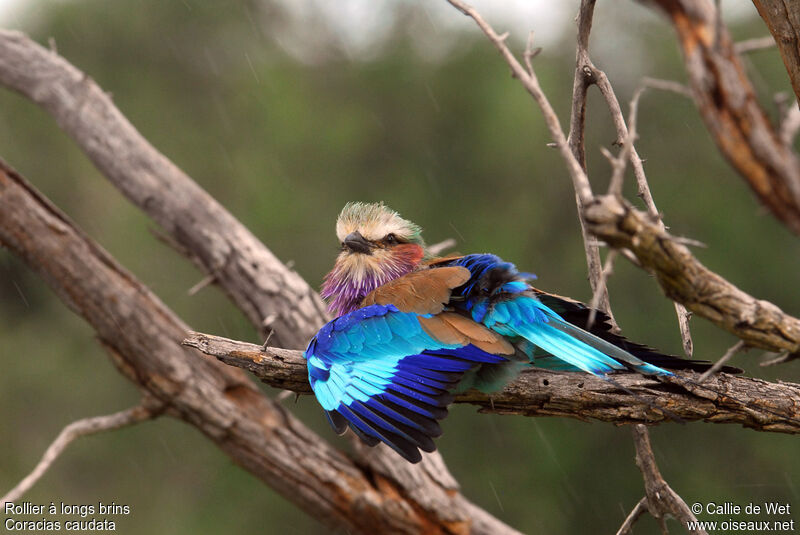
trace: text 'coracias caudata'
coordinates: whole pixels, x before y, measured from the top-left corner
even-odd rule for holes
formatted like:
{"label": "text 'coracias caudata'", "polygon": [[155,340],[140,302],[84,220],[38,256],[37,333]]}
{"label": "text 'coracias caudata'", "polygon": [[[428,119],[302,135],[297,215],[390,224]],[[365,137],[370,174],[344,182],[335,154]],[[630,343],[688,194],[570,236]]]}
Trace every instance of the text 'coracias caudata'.
{"label": "text 'coracias caudata'", "polygon": [[442,434],[438,421],[445,417],[455,389],[478,388],[487,391],[499,389],[523,367],[532,365],[553,370],[580,371],[603,377],[612,372],[626,370],[648,375],[672,375],[667,369],[705,369],[708,364],[661,354],[645,346],[631,342],[611,332],[607,316],[600,311],[590,331],[585,330],[590,309],[582,303],[538,290],[527,283],[535,276],[518,272],[514,265],[488,253],[438,258],[428,253],[419,227],[382,204],[347,203],[336,222],[336,232],[342,247],[333,269],[326,277],[321,291],[336,319],[326,324],[311,341],[305,353],[312,389],[337,434],[349,428],[370,447],[382,441],[410,462],[420,462],[421,451],[435,451],[433,438]]}

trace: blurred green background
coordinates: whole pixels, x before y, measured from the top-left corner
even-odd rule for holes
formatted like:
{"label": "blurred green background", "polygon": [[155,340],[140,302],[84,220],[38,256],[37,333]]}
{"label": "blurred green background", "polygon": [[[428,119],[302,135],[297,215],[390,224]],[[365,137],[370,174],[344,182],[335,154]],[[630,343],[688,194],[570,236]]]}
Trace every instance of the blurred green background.
{"label": "blurred green background", "polygon": [[[587,301],[590,297],[571,184],[557,152],[546,147],[548,136],[537,108],[477,29],[444,2],[407,1],[135,0],[74,0],[19,3],[4,15],[4,26],[23,30],[43,44],[52,36],[60,54],[95,79],[146,138],[188,173],[316,288],[338,251],[332,223],[347,200],[381,200],[424,227],[430,243],[453,237],[460,252],[494,252],[539,275],[540,287]],[[77,441],[24,499],[37,503],[125,503],[132,513],[117,522],[119,533],[325,533],[324,528],[237,466],[191,427],[167,418]],[[466,496],[513,526],[530,533],[613,533],[644,492],[628,428],[569,420],[478,415],[471,406],[455,406],[438,445]],[[642,99],[638,144],[656,201],[673,233],[703,241],[708,247],[694,251],[705,264],[745,290],[800,316],[800,243],[760,207],[742,180],[719,156],[692,103],[674,94],[650,92]],[[0,250],[0,493],[7,491],[33,467],[60,429],[74,419],[121,410],[137,402],[137,390],[116,372],[88,327],[61,304],[36,276],[5,250]],[[47,114],[17,95],[0,90],[0,154],[143,281],[196,330],[259,342],[254,329],[215,287],[189,298],[186,291],[204,276],[153,236],[153,224],[111,187]],[[725,425],[663,425],[652,430],[654,446],[664,477],[688,503],[783,501],[800,507],[800,469],[797,438]],[[592,46],[595,63],[607,72],[625,106],[642,75],[685,81],[680,55],[667,21],[633,1],[598,2]],[[574,17],[578,1],[478,4],[498,29],[511,28],[513,47],[520,52],[531,28],[544,51],[534,62],[542,84],[565,125],[568,115],[574,64]],[[650,277],[621,259],[609,284],[614,313],[628,337],[680,354],[681,347],[673,309]],[[596,190],[604,190],[611,172],[598,147],[611,147],[615,134],[599,96],[592,90],[587,137],[589,169]],[[773,93],[792,92],[776,49],[749,56],[749,72],[774,119]],[[748,1],[721,2],[736,39],[765,35],[767,30]],[[717,359],[736,340],[703,320],[692,320],[696,357]],[[733,361],[754,376],[800,381],[800,362],[764,369],[757,364],[767,357],[755,349]],[[291,409],[326,437],[334,438],[313,398],[302,396]],[[657,523],[645,517],[635,533],[656,533]],[[632,179],[628,178],[629,199],[636,199]]]}

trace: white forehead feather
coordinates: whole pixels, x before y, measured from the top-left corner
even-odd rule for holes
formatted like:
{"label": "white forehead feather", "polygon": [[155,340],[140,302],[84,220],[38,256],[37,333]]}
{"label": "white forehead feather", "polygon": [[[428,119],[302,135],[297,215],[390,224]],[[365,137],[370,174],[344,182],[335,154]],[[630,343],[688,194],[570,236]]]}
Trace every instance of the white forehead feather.
{"label": "white forehead feather", "polygon": [[418,226],[403,218],[396,212],[381,203],[372,203],[350,202],[345,205],[337,220],[336,231],[339,241],[343,241],[350,233],[357,231],[367,240],[376,241],[391,233],[405,240],[418,240],[420,230]]}

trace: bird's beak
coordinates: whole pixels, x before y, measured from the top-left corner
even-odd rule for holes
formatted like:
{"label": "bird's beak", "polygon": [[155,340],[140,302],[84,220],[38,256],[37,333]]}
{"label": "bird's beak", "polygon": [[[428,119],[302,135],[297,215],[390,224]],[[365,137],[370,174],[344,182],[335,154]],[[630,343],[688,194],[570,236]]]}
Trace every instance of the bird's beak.
{"label": "bird's beak", "polygon": [[344,240],[344,245],[350,252],[368,254],[372,254],[372,249],[374,246],[357,231],[346,236]]}

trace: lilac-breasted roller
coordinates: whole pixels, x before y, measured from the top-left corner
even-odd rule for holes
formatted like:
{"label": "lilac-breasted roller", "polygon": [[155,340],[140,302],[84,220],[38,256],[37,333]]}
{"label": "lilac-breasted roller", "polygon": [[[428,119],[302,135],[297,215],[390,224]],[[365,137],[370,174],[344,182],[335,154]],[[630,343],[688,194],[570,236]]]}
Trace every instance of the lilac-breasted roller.
{"label": "lilac-breasted roller", "polygon": [[582,303],[538,290],[527,283],[534,276],[519,273],[514,265],[488,253],[438,258],[430,256],[421,235],[421,228],[382,204],[353,203],[346,204],[335,225],[341,248],[333,270],[325,277],[321,295],[337,318],[326,324],[310,342],[305,352],[311,386],[335,431],[340,434],[349,426],[368,446],[383,441],[411,463],[421,460],[420,451],[435,451],[433,439],[442,433],[438,421],[445,417],[455,388],[497,389],[524,366],[590,373],[602,377],[614,371],[628,370],[648,375],[672,375],[667,369],[706,369],[707,363],[665,355],[611,333],[607,316],[600,311],[592,329],[585,330],[590,309]]}

